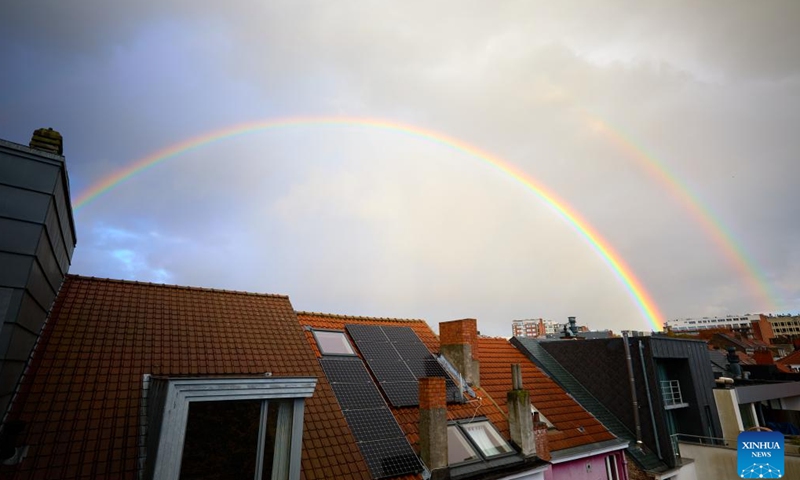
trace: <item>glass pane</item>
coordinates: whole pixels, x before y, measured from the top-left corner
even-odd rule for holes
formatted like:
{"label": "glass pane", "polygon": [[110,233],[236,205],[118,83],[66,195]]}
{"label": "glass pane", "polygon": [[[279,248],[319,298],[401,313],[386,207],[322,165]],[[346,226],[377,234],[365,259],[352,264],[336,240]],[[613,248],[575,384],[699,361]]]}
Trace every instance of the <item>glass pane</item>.
{"label": "glass pane", "polygon": [[478,446],[484,456],[488,457],[511,452],[511,448],[488,421],[482,421],[471,424],[462,424],[461,427],[469,436],[472,441]]}
{"label": "glass pane", "polygon": [[190,402],[181,466],[180,479],[190,479],[234,480],[253,477],[255,472],[261,409],[261,400],[249,400],[245,401]]}
{"label": "glass pane", "polygon": [[322,354],[346,354],[353,355],[355,354],[347,338],[343,332],[321,331],[313,331],[314,335]]}
{"label": "glass pane", "polygon": [[448,426],[447,432],[448,434],[448,465],[451,465],[476,459],[479,457],[460,432],[456,426]]}

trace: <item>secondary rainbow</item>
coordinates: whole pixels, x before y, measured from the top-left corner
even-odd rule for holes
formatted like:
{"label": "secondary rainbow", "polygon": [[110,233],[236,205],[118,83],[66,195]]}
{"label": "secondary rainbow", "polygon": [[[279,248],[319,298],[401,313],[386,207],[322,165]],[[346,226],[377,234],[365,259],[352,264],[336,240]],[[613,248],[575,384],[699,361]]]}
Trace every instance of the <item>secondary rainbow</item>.
{"label": "secondary rainbow", "polygon": [[605,121],[583,109],[579,108],[586,121],[619,149],[639,163],[690,213],[714,243],[717,249],[738,272],[739,276],[744,280],[752,294],[761,304],[761,308],[768,312],[780,309],[778,297],[748,254],[722,222],[686,185],[661,162],[617,128],[610,125]]}
{"label": "secondary rainbow", "polygon": [[219,140],[228,139],[270,129],[285,127],[335,125],[366,127],[383,129],[406,134],[436,142],[480,160],[512,178],[533,192],[578,232],[609,266],[629,294],[653,330],[660,331],[663,327],[663,318],[651,296],[623,259],[590,223],[564,201],[529,175],[510,163],[475,146],[438,132],[411,125],[380,119],[338,116],[334,117],[301,117],[281,118],[259,122],[240,124],[194,137],[155,152],[102,179],[77,197],[74,206],[76,213],[93,200],[122,182],[167,160],[187,153]]}

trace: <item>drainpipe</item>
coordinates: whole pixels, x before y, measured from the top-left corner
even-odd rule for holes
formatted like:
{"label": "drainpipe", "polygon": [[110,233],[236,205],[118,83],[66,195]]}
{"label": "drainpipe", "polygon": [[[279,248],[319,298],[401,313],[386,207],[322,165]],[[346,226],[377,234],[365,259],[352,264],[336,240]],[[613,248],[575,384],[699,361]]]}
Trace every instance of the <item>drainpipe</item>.
{"label": "drainpipe", "polygon": [[627,332],[623,332],[623,341],[626,357],[626,361],[630,384],[633,409],[635,426],[637,447],[641,449],[642,445],[642,439],[641,428],[637,397],[635,387],[635,383],[632,365],[632,359],[628,342]]}
{"label": "drainpipe", "polygon": [[644,347],[642,341],[639,339],[638,344],[643,375],[650,414],[655,440],[656,449],[658,458],[663,460],[660,445],[656,423],[652,404],[652,400],[647,377],[648,377],[644,358]]}

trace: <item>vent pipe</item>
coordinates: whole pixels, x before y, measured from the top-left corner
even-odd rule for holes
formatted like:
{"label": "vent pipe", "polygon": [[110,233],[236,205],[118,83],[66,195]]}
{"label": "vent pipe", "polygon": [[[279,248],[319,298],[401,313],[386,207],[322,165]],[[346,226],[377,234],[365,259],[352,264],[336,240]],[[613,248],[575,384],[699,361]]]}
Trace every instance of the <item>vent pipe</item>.
{"label": "vent pipe", "polygon": [[626,358],[626,362],[629,378],[630,387],[634,418],[637,447],[641,448],[642,444],[642,437],[639,413],[639,407],[636,392],[635,382],[632,364],[632,359],[629,346],[627,332],[623,332],[623,342]]}

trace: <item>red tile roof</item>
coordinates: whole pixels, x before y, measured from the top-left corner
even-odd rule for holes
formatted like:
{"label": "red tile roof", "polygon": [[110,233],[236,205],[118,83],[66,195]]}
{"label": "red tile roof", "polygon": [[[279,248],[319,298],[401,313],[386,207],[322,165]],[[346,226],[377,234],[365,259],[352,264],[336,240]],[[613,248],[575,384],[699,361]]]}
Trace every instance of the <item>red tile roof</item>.
{"label": "red tile roof", "polygon": [[313,396],[307,400],[304,421],[302,468],[303,478],[369,478],[369,472],[319,364],[306,341],[288,297],[82,277],[69,275],[61,288],[10,415],[28,424],[21,442],[31,447],[23,463],[14,467],[0,466],[0,477],[14,479],[137,478],[140,412],[144,374],[175,375],[261,374],[272,371],[273,376],[315,376],[319,380]]}
{"label": "red tile roof", "polygon": [[[507,414],[506,394],[511,388],[511,364],[520,364],[523,378],[523,385],[530,393],[531,402],[556,428],[548,431],[548,438],[551,452],[616,438],[603,425],[582,407],[560,387],[540,370],[504,338],[492,338],[478,337],[481,386]],[[578,427],[584,428],[582,433]]]}
{"label": "red tile roof", "polygon": [[[424,320],[408,320],[384,318],[360,317],[303,312],[298,312],[297,315],[301,325],[319,329],[344,330],[345,324],[361,324],[410,327],[433,354],[439,354],[439,339]],[[485,416],[497,427],[505,439],[509,440],[507,413],[498,408],[494,401],[484,392],[478,388],[478,395],[484,398],[480,401],[474,400],[464,404],[447,404],[448,420],[471,418],[475,416]],[[419,412],[417,407],[406,407],[400,408],[390,407],[398,423],[405,433],[408,440],[417,453],[419,453]],[[311,332],[306,332],[308,341],[319,355],[314,338]]]}
{"label": "red tile roof", "polygon": [[776,363],[784,366],[792,364],[800,364],[800,350],[797,350],[786,356],[776,361]]}

